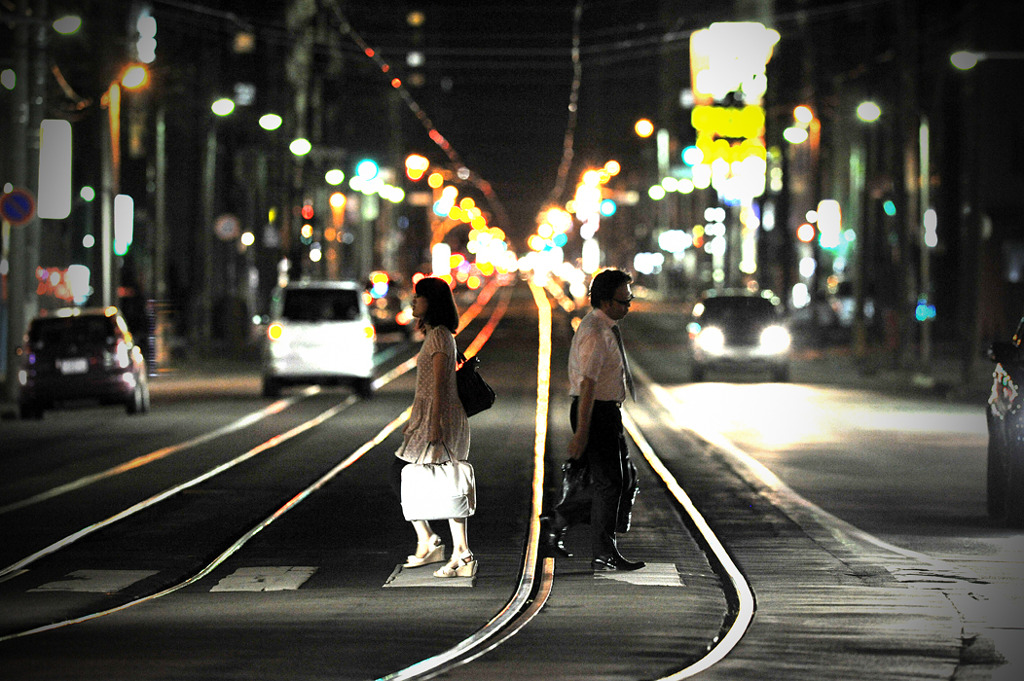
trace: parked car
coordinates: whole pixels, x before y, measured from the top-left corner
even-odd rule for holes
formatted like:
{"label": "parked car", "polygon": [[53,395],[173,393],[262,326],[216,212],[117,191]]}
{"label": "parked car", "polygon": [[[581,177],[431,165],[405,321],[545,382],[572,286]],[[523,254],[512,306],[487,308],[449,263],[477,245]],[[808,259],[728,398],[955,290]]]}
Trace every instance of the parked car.
{"label": "parked car", "polygon": [[349,384],[362,396],[371,396],[376,344],[376,333],[363,296],[364,285],[353,281],[297,281],[275,288],[271,298],[268,324],[262,352],[262,383],[264,396],[277,397],[284,386],[296,384]]}
{"label": "parked car", "polygon": [[986,411],[988,431],[987,492],[988,515],[996,519],[1004,520],[1012,527],[1024,527],[1024,396],[1021,392],[1024,388],[1024,314],[1011,340],[993,343],[988,352],[989,358],[995,363],[991,391]]}
{"label": "parked car", "polygon": [[24,418],[42,418],[44,410],[72,403],[86,401],[104,404],[123,404],[128,414],[140,414],[150,411],[150,397],[146,362],[140,347],[135,341],[120,310],[114,306],[101,309],[64,308],[53,312],[44,312],[30,322],[20,354],[18,405],[20,416]]}
{"label": "parked car", "polygon": [[709,370],[731,369],[771,371],[774,381],[789,381],[792,337],[783,322],[781,303],[770,291],[727,290],[706,292],[694,306],[688,328],[692,350],[692,377],[694,381],[702,381]]}

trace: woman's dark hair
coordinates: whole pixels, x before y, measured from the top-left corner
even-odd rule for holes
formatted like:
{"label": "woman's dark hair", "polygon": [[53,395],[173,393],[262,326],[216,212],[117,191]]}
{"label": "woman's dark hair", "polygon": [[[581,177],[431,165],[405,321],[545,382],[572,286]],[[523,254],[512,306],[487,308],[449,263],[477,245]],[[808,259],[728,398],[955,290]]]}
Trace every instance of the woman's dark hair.
{"label": "woman's dark hair", "polygon": [[426,298],[428,304],[426,314],[422,321],[432,326],[445,326],[454,334],[458,328],[459,314],[450,286],[445,280],[435,277],[425,277],[416,282],[414,289],[415,293]]}
{"label": "woman's dark hair", "polygon": [[613,268],[609,268],[602,271],[595,276],[591,284],[590,293],[590,300],[592,307],[599,308],[601,301],[613,299],[617,289],[624,284],[632,283],[632,277],[626,272]]}

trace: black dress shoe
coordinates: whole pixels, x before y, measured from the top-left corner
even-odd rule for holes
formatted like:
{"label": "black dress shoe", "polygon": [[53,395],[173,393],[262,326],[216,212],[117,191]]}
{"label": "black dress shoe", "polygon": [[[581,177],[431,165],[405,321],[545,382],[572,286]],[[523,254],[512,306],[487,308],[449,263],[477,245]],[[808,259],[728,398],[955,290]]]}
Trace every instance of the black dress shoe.
{"label": "black dress shoe", "polygon": [[630,561],[620,556],[612,555],[596,556],[592,562],[592,568],[596,571],[636,571],[646,566],[645,562],[641,561]]}
{"label": "black dress shoe", "polygon": [[564,544],[563,537],[565,530],[560,531],[553,528],[549,518],[543,517],[541,520],[541,530],[540,541],[541,545],[547,552],[550,555],[560,556],[564,558],[572,558],[572,553],[568,551]]}

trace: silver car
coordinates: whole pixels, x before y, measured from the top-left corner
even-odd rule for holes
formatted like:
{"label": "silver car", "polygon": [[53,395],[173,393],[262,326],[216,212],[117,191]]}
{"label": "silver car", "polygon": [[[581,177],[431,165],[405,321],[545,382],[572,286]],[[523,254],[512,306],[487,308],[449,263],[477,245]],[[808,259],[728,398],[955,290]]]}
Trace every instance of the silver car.
{"label": "silver car", "polygon": [[371,396],[373,389],[374,355],[376,348],[376,334],[365,302],[363,285],[353,281],[297,281],[275,288],[271,297],[269,321],[263,345],[263,395],[269,397],[277,397],[284,386],[298,384],[350,384],[362,397]]}

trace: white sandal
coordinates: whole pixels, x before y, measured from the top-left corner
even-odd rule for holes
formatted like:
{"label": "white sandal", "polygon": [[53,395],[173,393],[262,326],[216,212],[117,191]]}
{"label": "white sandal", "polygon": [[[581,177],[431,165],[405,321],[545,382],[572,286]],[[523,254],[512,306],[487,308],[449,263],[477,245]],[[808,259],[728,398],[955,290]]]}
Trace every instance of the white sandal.
{"label": "white sandal", "polygon": [[444,566],[440,568],[433,573],[434,577],[442,578],[465,577],[474,577],[477,571],[478,564],[472,552],[467,550],[466,552],[458,556],[453,556],[449,562]]}
{"label": "white sandal", "polygon": [[409,555],[403,567],[417,567],[444,561],[444,556],[445,546],[442,542],[440,536],[434,535],[429,541],[429,548],[424,556],[421,557],[415,554]]}

